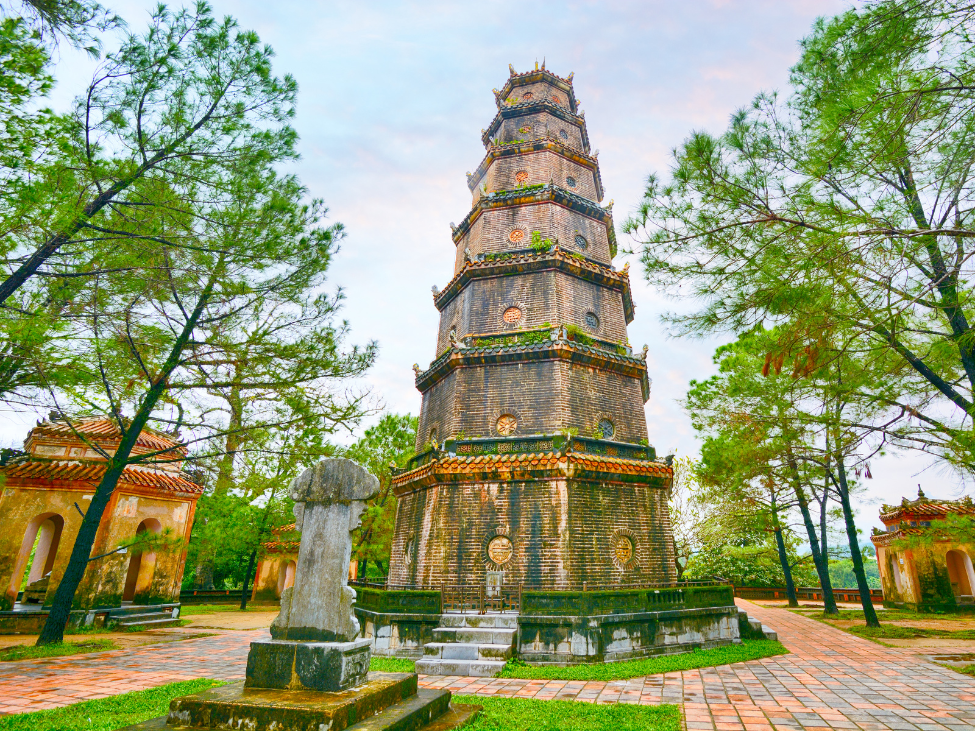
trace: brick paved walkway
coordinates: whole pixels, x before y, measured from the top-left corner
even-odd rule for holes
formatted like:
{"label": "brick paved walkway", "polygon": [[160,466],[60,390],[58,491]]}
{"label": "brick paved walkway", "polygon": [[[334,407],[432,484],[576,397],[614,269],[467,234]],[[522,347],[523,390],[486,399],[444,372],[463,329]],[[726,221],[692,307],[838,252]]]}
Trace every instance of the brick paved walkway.
{"label": "brick paved walkway", "polygon": [[[749,612],[774,629],[793,654],[733,665],[613,682],[534,681],[454,677],[423,677],[420,685],[448,688],[457,693],[549,699],[555,698],[604,703],[683,703],[688,731],[703,729],[794,729],[933,730],[975,730],[975,680],[929,662],[910,650],[887,648],[786,611],[742,602]],[[142,647],[137,650],[101,653],[84,657],[0,663],[0,714],[45,708],[196,677],[242,679],[248,643],[266,632],[224,632],[209,638]]]}

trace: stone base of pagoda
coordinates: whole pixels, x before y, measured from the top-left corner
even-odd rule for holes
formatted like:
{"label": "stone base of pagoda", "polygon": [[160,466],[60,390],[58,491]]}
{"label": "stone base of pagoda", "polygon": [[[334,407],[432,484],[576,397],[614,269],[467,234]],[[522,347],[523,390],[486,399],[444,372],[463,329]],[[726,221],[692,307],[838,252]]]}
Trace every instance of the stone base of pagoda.
{"label": "stone base of pagoda", "polygon": [[547,454],[518,454],[471,457],[447,454],[408,473],[397,476],[394,485],[399,503],[390,561],[389,585],[438,589],[444,586],[475,592],[482,586],[488,595],[517,590],[518,586],[562,590],[667,582],[675,579],[673,548],[667,503],[671,477],[670,467],[658,462],[585,454],[552,452]]}

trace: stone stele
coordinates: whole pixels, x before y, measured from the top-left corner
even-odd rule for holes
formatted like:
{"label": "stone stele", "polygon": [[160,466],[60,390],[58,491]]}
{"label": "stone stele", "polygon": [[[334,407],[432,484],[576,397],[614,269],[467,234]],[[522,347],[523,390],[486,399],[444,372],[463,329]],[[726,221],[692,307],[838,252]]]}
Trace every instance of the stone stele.
{"label": "stone stele", "polygon": [[371,653],[369,640],[357,640],[359,625],[352,608],[357,594],[347,584],[348,568],[351,556],[351,534],[359,525],[366,501],[380,492],[379,481],[354,461],[342,458],[325,460],[307,470],[291,484],[290,493],[295,502],[296,528],[301,534],[294,586],[282,593],[280,613],[271,626],[272,640],[252,642],[248,658],[246,687],[328,691],[344,690],[365,681]]}

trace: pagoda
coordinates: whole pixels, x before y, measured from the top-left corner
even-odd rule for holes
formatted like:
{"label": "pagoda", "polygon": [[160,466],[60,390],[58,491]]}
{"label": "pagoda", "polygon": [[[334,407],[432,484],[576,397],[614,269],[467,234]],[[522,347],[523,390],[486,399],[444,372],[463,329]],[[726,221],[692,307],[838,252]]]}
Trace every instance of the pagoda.
{"label": "pagoda", "polygon": [[645,348],[634,354],[625,330],[635,315],[627,268],[613,267],[617,246],[610,203],[603,206],[603,182],[570,75],[563,79],[542,67],[525,73],[512,72],[503,89],[494,91],[498,112],[482,135],[486,156],[468,179],[473,207],[458,225],[450,224],[456,253],[454,277],[432,297],[441,317],[435,359],[425,370],[415,365],[417,389],[423,394],[415,458],[393,477],[398,504],[388,586],[417,588],[486,587],[489,597],[527,588],[562,590],[668,583],[675,579],[673,545],[667,502],[673,472],[649,447],[644,405],[650,394]]}

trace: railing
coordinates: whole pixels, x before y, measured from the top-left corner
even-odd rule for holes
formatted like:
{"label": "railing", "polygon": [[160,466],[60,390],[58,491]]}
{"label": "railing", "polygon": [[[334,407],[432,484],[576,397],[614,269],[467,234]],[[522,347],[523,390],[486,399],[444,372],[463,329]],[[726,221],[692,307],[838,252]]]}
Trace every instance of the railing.
{"label": "railing", "polygon": [[[736,597],[747,599],[770,600],[786,600],[788,595],[785,587],[736,587],[734,591]],[[855,588],[833,588],[834,599],[839,602],[860,603],[861,599],[859,590]],[[819,587],[796,587],[797,598],[806,601],[823,601],[823,590]],[[872,604],[882,604],[884,600],[883,590],[879,589],[870,589],[870,596]]]}

